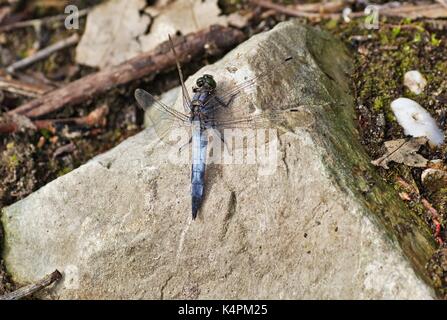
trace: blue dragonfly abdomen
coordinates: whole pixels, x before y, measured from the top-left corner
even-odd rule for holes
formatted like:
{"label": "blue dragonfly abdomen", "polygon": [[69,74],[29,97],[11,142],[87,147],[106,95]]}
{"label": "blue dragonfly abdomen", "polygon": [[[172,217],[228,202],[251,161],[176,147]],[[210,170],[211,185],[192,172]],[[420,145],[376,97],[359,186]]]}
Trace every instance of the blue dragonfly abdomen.
{"label": "blue dragonfly abdomen", "polygon": [[192,127],[192,161],[191,184],[192,210],[192,215],[193,219],[195,219],[202,202],[204,193],[205,177],[206,160],[208,139],[203,128],[202,128],[200,119],[194,119]]}

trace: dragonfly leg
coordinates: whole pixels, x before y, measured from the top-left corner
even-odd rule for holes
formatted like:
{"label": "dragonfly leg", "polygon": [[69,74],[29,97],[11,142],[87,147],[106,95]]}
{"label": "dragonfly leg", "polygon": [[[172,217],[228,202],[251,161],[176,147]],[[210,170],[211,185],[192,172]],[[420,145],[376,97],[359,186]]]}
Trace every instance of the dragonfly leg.
{"label": "dragonfly leg", "polygon": [[183,145],[179,148],[179,152],[182,152],[183,151],[185,147],[189,146],[189,143],[190,145],[192,141],[192,137],[191,137],[188,142]]}
{"label": "dragonfly leg", "polygon": [[229,107],[230,105],[233,101],[237,94],[238,93],[234,93],[229,99],[228,102],[225,103],[222,99],[217,96],[215,96],[215,100],[216,100],[218,104],[225,108]]}

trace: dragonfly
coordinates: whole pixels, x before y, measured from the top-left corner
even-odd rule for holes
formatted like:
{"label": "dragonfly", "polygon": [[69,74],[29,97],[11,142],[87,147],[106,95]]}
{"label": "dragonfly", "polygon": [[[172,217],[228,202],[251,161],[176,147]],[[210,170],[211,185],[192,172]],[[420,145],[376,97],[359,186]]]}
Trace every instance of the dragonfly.
{"label": "dragonfly", "polygon": [[[233,86],[218,94],[218,85],[213,75],[205,73],[198,78],[192,90],[192,99],[186,87],[181,66],[172,40],[169,35],[169,43],[176,62],[176,67],[180,81],[183,104],[183,112],[165,104],[146,91],[140,88],[135,91],[135,98],[139,106],[144,110],[148,110],[158,115],[154,117],[154,127],[161,138],[166,136],[170,129],[182,127],[190,129],[191,134],[188,144],[192,144],[191,191],[191,209],[192,219],[195,220],[204,199],[206,162],[207,155],[208,137],[204,132],[209,129],[221,131],[227,128],[256,128],[269,126],[272,121],[283,121],[289,118],[293,113],[302,111],[302,106],[295,104],[286,108],[276,109],[272,108],[241,115],[241,110],[234,110],[232,106],[237,98],[248,92],[271,76],[272,71],[268,70],[258,75]],[[276,72],[280,72],[281,68],[289,68],[295,57],[287,56],[279,62]],[[221,136],[222,140],[225,144],[225,137]]]}

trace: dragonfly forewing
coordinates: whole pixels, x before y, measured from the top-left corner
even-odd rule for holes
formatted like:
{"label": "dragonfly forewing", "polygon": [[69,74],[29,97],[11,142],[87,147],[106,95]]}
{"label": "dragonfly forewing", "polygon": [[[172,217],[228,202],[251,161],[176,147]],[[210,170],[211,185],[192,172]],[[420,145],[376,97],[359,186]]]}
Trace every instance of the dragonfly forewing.
{"label": "dragonfly forewing", "polygon": [[145,116],[149,127],[154,129],[159,139],[165,143],[172,145],[177,144],[180,137],[184,137],[186,135],[191,135],[191,124],[187,115],[175,109],[164,104],[164,103],[157,99],[149,93],[142,89],[137,89],[135,92],[135,97],[139,105],[145,112]]}
{"label": "dragonfly forewing", "polygon": [[220,131],[233,128],[250,129],[278,129],[281,133],[292,130],[295,127],[309,127],[313,125],[315,121],[313,116],[308,106],[288,106],[283,109],[277,110],[268,109],[266,110],[256,110],[255,112],[242,116],[238,116],[231,112],[225,113],[217,114],[215,118],[209,118],[207,121],[212,127]]}

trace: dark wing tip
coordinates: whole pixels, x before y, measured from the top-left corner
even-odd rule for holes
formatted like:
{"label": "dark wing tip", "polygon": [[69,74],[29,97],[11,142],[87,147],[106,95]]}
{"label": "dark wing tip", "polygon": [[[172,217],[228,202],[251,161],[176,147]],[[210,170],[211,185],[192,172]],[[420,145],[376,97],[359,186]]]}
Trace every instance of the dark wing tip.
{"label": "dark wing tip", "polygon": [[143,89],[137,88],[134,93],[135,98],[137,99],[142,96],[143,96],[143,95],[145,91]]}
{"label": "dark wing tip", "polygon": [[152,105],[154,101],[154,100],[150,94],[144,90],[139,88],[135,90],[134,95],[135,98],[138,103],[138,104],[142,109],[146,109]]}

